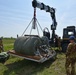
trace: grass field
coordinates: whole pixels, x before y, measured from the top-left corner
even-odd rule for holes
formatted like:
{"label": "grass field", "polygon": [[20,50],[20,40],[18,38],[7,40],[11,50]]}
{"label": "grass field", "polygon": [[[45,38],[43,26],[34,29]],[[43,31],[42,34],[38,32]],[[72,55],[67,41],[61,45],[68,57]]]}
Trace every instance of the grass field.
{"label": "grass field", "polygon": [[[63,53],[57,53],[57,59],[55,61],[51,60],[47,61],[43,63],[42,64],[27,60],[12,56],[10,56],[10,59],[5,62],[7,63],[3,64],[0,63],[0,75],[66,75],[65,70],[65,54]],[[5,51],[7,51],[13,49],[13,46],[15,39],[3,39],[3,42]]]}

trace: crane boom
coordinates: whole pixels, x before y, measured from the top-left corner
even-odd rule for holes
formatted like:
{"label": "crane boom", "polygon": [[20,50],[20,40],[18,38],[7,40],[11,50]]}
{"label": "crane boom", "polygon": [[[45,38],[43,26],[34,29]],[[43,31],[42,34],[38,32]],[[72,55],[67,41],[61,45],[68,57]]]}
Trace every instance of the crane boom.
{"label": "crane boom", "polygon": [[32,5],[35,9],[36,7],[42,9],[40,10],[45,10],[45,11],[50,13],[52,20],[51,31],[52,29],[52,39],[54,42],[55,32],[57,24],[55,14],[55,8],[49,6],[44,4],[45,3],[40,3],[39,1],[35,0],[32,1]]}
{"label": "crane boom", "polygon": [[51,27],[53,27],[50,29],[54,30],[52,29],[56,30],[56,26],[57,24],[55,14],[55,8],[49,6],[44,4],[45,3],[41,3],[36,0],[34,0],[32,1],[32,5],[35,9],[36,7],[42,9],[40,10],[45,10],[45,11],[50,13],[52,18],[53,23]]}
{"label": "crane boom", "polygon": [[51,13],[55,12],[52,8],[47,5],[46,5],[43,3],[38,2],[37,0],[33,0],[32,3],[32,5],[35,9],[36,7],[42,9],[40,10],[45,10],[46,12],[50,12]]}

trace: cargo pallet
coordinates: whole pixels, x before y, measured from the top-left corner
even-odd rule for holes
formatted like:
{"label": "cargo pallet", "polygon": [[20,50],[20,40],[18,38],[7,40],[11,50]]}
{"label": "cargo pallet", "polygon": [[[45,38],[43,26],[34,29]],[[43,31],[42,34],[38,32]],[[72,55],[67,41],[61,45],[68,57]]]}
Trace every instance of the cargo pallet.
{"label": "cargo pallet", "polygon": [[55,51],[52,51],[52,54],[50,51],[49,55],[45,54],[44,54],[40,56],[35,55],[35,56],[26,55],[18,53],[14,50],[9,50],[9,52],[8,53],[13,56],[15,56],[29,60],[37,62],[42,63],[52,58],[56,58],[56,54],[57,55]]}

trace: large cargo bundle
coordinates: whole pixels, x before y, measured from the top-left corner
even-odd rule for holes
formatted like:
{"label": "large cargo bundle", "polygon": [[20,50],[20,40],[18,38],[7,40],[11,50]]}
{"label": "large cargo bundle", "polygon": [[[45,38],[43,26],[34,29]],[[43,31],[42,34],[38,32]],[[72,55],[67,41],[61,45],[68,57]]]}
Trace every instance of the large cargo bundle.
{"label": "large cargo bundle", "polygon": [[48,45],[48,38],[44,36],[42,38],[34,36],[25,36],[17,38],[14,44],[14,50],[18,53],[24,54],[27,55],[33,55],[37,54],[40,49],[40,46],[45,45],[49,46]]}

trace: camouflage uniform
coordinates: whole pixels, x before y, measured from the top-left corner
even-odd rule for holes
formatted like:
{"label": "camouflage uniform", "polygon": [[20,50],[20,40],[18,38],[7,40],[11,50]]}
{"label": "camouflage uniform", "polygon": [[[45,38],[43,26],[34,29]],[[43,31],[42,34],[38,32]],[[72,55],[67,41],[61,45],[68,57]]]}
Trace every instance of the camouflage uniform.
{"label": "camouflage uniform", "polygon": [[67,75],[75,75],[75,68],[76,56],[76,43],[70,43],[68,46],[66,56],[66,61],[65,66]]}
{"label": "camouflage uniform", "polygon": [[2,38],[1,40],[0,38],[0,54],[2,50],[3,51],[4,51],[3,48]]}

